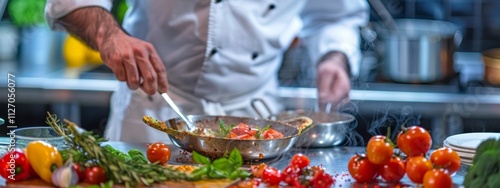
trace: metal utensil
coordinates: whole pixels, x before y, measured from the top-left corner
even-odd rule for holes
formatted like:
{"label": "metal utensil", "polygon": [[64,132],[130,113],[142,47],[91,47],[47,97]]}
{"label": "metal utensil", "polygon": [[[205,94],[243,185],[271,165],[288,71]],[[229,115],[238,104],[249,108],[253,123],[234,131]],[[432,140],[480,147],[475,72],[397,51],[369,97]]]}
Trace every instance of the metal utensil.
{"label": "metal utensil", "polygon": [[167,93],[162,93],[161,95],[165,100],[187,125],[187,127],[185,126],[181,126],[187,128],[187,131],[192,132],[194,131],[196,126],[182,114],[180,110],[170,97],[169,97]]}
{"label": "metal utensil", "polygon": [[389,29],[393,30],[397,30],[398,28],[398,27],[391,15],[384,5],[380,0],[369,0],[370,3],[373,7],[377,13],[382,19],[382,21]]}

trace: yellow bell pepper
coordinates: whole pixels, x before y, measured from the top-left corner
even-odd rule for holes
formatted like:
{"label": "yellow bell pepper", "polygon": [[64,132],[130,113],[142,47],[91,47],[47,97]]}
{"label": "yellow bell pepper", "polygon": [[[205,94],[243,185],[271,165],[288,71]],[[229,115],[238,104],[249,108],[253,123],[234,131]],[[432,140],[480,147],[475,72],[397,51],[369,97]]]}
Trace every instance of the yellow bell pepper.
{"label": "yellow bell pepper", "polygon": [[28,144],[26,149],[27,153],[27,157],[30,164],[35,172],[45,181],[52,184],[52,172],[57,168],[63,166],[63,160],[61,155],[57,148],[43,141],[33,141]]}

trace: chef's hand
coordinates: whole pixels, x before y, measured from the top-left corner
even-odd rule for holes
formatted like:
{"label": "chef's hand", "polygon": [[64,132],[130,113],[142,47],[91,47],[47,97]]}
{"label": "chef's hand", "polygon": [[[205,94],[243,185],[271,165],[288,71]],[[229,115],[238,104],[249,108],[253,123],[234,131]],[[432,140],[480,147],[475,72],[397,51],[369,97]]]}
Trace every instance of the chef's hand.
{"label": "chef's hand", "polygon": [[325,109],[327,104],[330,103],[334,107],[338,107],[348,102],[349,102],[349,93],[351,88],[350,83],[350,70],[347,58],[343,53],[339,52],[331,52],[326,55],[322,58],[317,66],[317,76],[318,100],[320,109]]}
{"label": "chef's hand", "polygon": [[98,47],[102,58],[106,65],[111,68],[118,80],[121,81],[127,82],[128,87],[133,90],[140,88],[149,95],[154,95],[157,91],[162,93],[167,92],[167,77],[164,65],[158,55],[152,44],[130,36],[123,32],[119,32],[101,42]]}

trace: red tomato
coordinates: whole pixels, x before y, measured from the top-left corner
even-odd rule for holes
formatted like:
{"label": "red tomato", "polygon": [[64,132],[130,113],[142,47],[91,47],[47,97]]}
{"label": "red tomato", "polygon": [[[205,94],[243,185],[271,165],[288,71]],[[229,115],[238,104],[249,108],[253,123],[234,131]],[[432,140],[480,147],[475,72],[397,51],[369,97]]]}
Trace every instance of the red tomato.
{"label": "red tomato", "polygon": [[383,165],[378,169],[381,176],[386,182],[399,182],[404,176],[406,172],[405,171],[405,164],[401,158],[397,157],[392,157],[388,163]]}
{"label": "red tomato", "polygon": [[404,130],[400,131],[397,137],[397,145],[400,150],[408,156],[410,157],[415,156],[423,156],[430,148],[432,144],[431,136],[430,135],[428,131],[421,127],[417,126],[414,126],[407,128]]}
{"label": "red tomato", "polygon": [[392,145],[385,136],[377,135],[379,136],[373,136],[368,142],[366,149],[367,153],[366,154],[370,162],[376,165],[381,165],[386,164],[390,160],[393,155],[394,151],[394,147]]}
{"label": "red tomato", "polygon": [[332,185],[335,181],[332,176],[326,173],[323,169],[318,166],[314,166],[311,168],[314,172],[313,173],[313,177],[311,181],[312,183],[312,187],[315,188],[322,188],[331,187]]}
{"label": "red tomato", "polygon": [[425,188],[449,188],[453,187],[453,184],[451,176],[443,169],[432,169],[425,173],[423,180],[423,184]]}
{"label": "red tomato", "polygon": [[461,163],[460,165],[461,160],[460,157],[457,152],[456,152],[450,148],[442,147],[432,152],[430,158],[431,162],[437,167],[442,168],[448,170],[449,173],[452,174],[456,172],[460,169]]}
{"label": "red tomato", "polygon": [[151,163],[159,162],[159,164],[164,164],[168,162],[171,156],[171,152],[169,147],[165,144],[160,142],[156,142],[148,146],[147,151],[147,155],[146,155],[148,159]]}
{"label": "red tomato", "polygon": [[423,179],[426,172],[433,169],[432,163],[429,160],[422,156],[416,156],[414,157],[410,157],[407,159],[406,170],[407,175],[410,180],[415,183],[420,184],[423,182]]}
{"label": "red tomato", "polygon": [[301,169],[305,168],[306,167],[310,164],[310,159],[306,156],[300,153],[296,154],[292,157],[290,164],[299,167]]}
{"label": "red tomato", "polygon": [[269,129],[263,132],[263,138],[266,139],[272,139],[283,138],[283,134],[282,133],[271,128],[269,128]]}
{"label": "red tomato", "polygon": [[81,165],[77,163],[73,163],[72,167],[73,169],[77,174],[78,175],[79,181],[84,181],[86,172],[85,168]]}
{"label": "red tomato", "polygon": [[85,182],[92,184],[99,184],[105,182],[107,179],[106,173],[105,169],[99,166],[92,166],[94,167],[87,168],[85,171]]}
{"label": "red tomato", "polygon": [[268,167],[265,163],[262,163],[258,165],[252,165],[250,166],[251,172],[253,176],[254,177],[258,178],[262,178],[264,169]]}
{"label": "red tomato", "polygon": [[277,185],[281,182],[282,176],[281,178],[281,173],[277,168],[273,167],[267,167],[269,168],[265,168],[263,174],[263,178],[262,178],[264,182],[269,184],[272,185]]}
{"label": "red tomato", "polygon": [[362,155],[355,155],[349,160],[348,165],[348,170],[350,174],[357,182],[364,183],[370,182],[372,181],[378,176],[377,171],[377,166],[369,161],[364,154],[360,154]]}
{"label": "red tomato", "polygon": [[289,185],[297,185],[301,184],[297,181],[299,181],[299,177],[301,173],[301,169],[300,168],[296,166],[290,165],[291,166],[287,166],[282,172],[282,180],[288,184]]}

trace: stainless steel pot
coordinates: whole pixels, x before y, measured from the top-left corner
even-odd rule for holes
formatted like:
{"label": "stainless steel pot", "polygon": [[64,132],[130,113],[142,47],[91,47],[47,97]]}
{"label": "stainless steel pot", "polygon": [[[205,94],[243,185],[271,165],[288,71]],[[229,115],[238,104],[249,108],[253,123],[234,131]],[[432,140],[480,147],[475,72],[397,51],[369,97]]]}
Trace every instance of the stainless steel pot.
{"label": "stainless steel pot", "polygon": [[[272,114],[270,109],[262,99],[256,99],[252,100],[252,108],[263,118],[280,121],[282,120],[291,119],[295,117],[308,117],[312,119],[314,126],[310,130],[299,136],[294,145],[296,147],[310,148],[327,147],[333,147],[342,144],[346,139],[350,133],[355,117],[349,114],[334,112],[314,112],[301,110],[285,111],[278,114]],[[258,102],[262,103],[270,115],[269,117],[266,117],[260,112],[256,106]]]}
{"label": "stainless steel pot", "polygon": [[390,30],[380,26],[376,27],[379,43],[377,47],[382,58],[382,72],[387,78],[397,82],[410,83],[427,83],[441,81],[453,77],[456,73],[454,66],[454,52],[461,42],[462,35],[457,26],[448,22],[433,20],[405,19],[395,20],[398,30]]}

